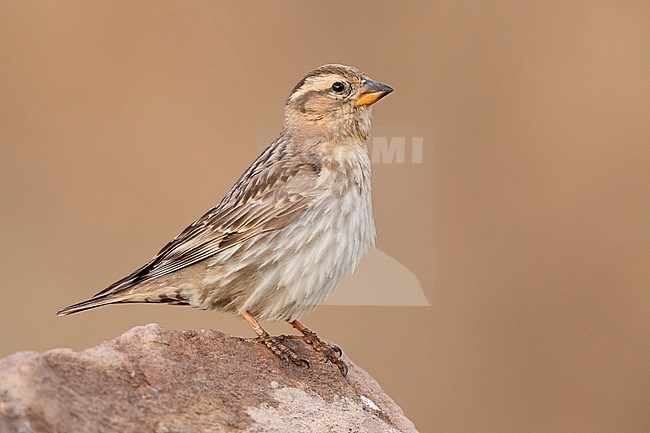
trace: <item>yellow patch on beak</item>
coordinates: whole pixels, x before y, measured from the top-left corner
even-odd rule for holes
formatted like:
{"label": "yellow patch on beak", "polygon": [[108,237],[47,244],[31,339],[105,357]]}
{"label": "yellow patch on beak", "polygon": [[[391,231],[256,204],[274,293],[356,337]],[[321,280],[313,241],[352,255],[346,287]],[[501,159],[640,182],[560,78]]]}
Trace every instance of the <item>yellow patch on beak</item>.
{"label": "yellow patch on beak", "polygon": [[384,84],[375,81],[367,77],[366,77],[362,88],[362,92],[356,101],[354,106],[361,106],[374,104],[376,102],[393,91],[393,88]]}
{"label": "yellow patch on beak", "polygon": [[376,102],[388,93],[381,91],[377,92],[369,92],[361,94],[355,103],[355,107],[356,106],[370,105]]}

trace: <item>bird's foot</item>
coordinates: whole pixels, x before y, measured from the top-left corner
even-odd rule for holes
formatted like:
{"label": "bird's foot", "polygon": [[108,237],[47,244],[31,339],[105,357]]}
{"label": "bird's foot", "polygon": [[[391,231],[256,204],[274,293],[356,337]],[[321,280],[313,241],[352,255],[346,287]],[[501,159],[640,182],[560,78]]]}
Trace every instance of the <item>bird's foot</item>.
{"label": "bird's foot", "polygon": [[349,370],[347,365],[342,358],[342,350],[337,346],[324,341],[314,332],[305,328],[306,329],[300,329],[304,336],[291,336],[302,340],[316,350],[324,355],[327,362],[330,362],[337,366],[343,376],[347,376]]}
{"label": "bird's foot", "polygon": [[295,364],[293,365],[311,367],[308,361],[300,357],[291,349],[282,343],[284,336],[274,337],[265,332],[263,334],[258,336],[254,341],[260,342],[273,352],[278,357],[283,360]]}

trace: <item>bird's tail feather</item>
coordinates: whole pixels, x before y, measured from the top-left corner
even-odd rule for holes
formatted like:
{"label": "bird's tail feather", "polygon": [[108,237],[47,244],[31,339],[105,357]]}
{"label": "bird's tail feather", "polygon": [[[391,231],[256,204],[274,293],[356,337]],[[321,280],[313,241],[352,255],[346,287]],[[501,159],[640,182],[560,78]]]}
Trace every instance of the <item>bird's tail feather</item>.
{"label": "bird's tail feather", "polygon": [[121,297],[112,296],[112,294],[107,294],[94,297],[85,301],[74,304],[67,307],[57,312],[57,316],[63,316],[86,310],[99,307],[108,304],[124,302],[124,299]]}
{"label": "bird's tail feather", "polygon": [[176,293],[172,296],[168,295],[169,290],[163,287],[156,291],[150,291],[142,293],[132,293],[114,292],[101,294],[101,292],[90,299],[69,306],[57,312],[57,316],[63,316],[86,310],[91,309],[110,304],[125,303],[164,303],[174,305],[189,305],[188,299]]}

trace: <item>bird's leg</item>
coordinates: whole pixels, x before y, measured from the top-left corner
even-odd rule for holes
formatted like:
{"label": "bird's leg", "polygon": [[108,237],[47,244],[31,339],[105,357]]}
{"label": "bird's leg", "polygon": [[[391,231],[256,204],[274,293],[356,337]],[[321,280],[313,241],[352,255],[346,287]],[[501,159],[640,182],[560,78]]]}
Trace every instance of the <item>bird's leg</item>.
{"label": "bird's leg", "polygon": [[256,341],[262,343],[281,359],[299,366],[307,366],[309,369],[309,362],[297,356],[296,353],[282,343],[280,337],[274,337],[270,335],[264,330],[256,319],[252,315],[248,310],[241,313],[251,327],[257,335]]}
{"label": "bird's leg", "polygon": [[328,361],[336,365],[345,377],[348,373],[348,368],[344,361],[341,359],[342,351],[338,346],[327,343],[319,338],[316,333],[308,328],[299,321],[297,320],[288,321],[292,326],[303,334],[303,340],[317,351],[323,353]]}

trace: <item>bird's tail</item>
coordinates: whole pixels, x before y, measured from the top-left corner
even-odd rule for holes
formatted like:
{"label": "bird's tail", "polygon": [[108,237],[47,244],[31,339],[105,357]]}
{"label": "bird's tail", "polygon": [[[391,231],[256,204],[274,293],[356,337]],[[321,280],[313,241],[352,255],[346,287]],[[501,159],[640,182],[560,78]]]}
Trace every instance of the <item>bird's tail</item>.
{"label": "bird's tail", "polygon": [[175,305],[189,305],[188,300],[177,293],[172,297],[167,295],[168,291],[165,287],[156,291],[140,293],[120,292],[100,293],[90,299],[69,306],[57,312],[57,316],[64,316],[78,312],[110,304],[127,303],[163,303]]}
{"label": "bird's tail", "polygon": [[57,312],[57,316],[63,316],[86,310],[99,307],[104,305],[123,302],[123,299],[120,299],[120,297],[116,297],[111,294],[107,294],[94,297],[85,301],[74,304],[67,307]]}

